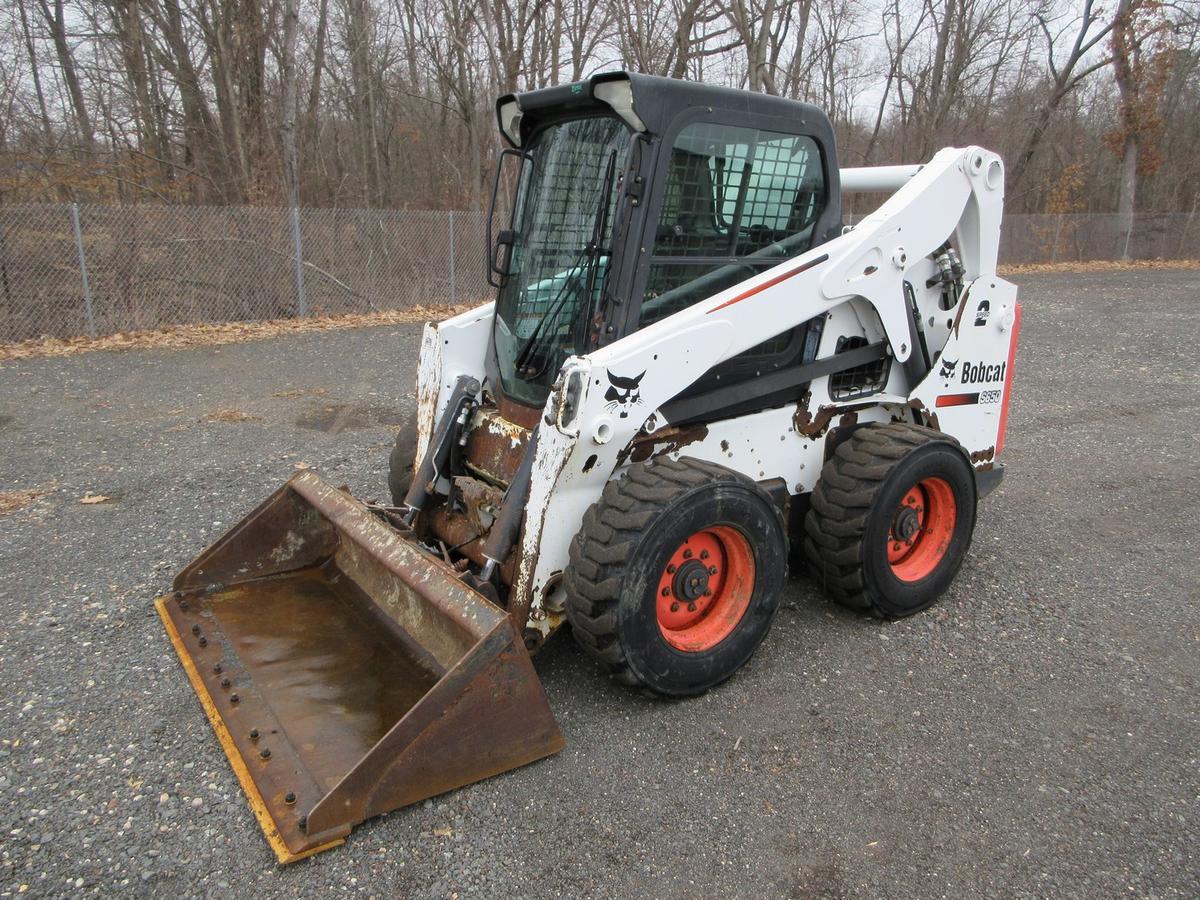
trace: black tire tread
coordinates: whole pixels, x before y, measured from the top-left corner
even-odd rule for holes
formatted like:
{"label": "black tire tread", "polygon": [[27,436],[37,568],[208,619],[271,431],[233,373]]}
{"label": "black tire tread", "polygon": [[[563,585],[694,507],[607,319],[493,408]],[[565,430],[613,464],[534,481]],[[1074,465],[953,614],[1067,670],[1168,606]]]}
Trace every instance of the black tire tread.
{"label": "black tire tread", "polygon": [[884,423],[862,426],[839,446],[824,466],[811,498],[811,505],[804,524],[803,548],[817,581],[834,601],[851,610],[872,613],[882,618],[887,616],[873,604],[862,573],[861,556],[863,525],[879,491],[895,464],[919,447],[938,442],[960,446],[953,438],[941,432],[908,423]]}
{"label": "black tire tread", "polygon": [[584,514],[582,528],[570,545],[569,565],[564,576],[567,596],[566,613],[577,642],[610,676],[624,684],[636,687],[640,682],[628,664],[617,636],[617,608],[624,565],[648,525],[667,507],[684,494],[717,481],[736,481],[740,477],[726,468],[700,460],[660,458],[652,462],[631,464],[622,478],[607,482],[600,499]]}
{"label": "black tire tread", "polygon": [[401,506],[413,479],[415,470],[415,458],[417,438],[416,414],[414,410],[406,419],[400,428],[389,456],[388,485],[393,505]]}

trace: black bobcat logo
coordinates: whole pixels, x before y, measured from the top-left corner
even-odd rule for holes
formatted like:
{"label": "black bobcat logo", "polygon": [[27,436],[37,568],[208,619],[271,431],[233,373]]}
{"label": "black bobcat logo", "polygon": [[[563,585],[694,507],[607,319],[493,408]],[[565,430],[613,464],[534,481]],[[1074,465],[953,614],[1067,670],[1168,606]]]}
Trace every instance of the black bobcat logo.
{"label": "black bobcat logo", "polygon": [[941,366],[939,374],[941,378],[949,378],[953,377],[958,361],[956,360],[952,361],[942,358],[941,361]]}
{"label": "black bobcat logo", "polygon": [[620,408],[619,418],[627,418],[629,409],[633,406],[641,404],[639,384],[646,372],[645,371],[634,377],[624,377],[615,375],[611,372],[606,373],[611,385],[605,393],[606,408],[612,411]]}

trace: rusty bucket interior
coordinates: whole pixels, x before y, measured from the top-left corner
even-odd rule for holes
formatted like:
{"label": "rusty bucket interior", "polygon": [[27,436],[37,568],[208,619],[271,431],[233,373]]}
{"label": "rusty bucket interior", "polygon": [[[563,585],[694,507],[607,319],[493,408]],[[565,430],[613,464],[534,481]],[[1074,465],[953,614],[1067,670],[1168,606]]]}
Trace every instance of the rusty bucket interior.
{"label": "rusty bucket interior", "polygon": [[156,601],[164,625],[279,862],[291,862],[341,843],[355,824],[374,816],[540,759],[561,749],[564,741],[530,661],[506,613],[463,582],[451,567],[427,554],[353,498],[305,470],[294,477],[177,576],[173,592]]}

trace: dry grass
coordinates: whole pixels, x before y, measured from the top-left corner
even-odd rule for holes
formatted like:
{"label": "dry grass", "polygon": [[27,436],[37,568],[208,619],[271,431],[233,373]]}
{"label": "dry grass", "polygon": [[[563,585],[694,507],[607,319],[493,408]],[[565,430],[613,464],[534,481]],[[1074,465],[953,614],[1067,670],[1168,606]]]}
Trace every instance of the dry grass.
{"label": "dry grass", "polygon": [[0,492],[0,518],[28,506],[48,492],[44,490],[31,489]]}
{"label": "dry grass", "polygon": [[1153,269],[1200,269],[1200,260],[1189,259],[1167,260],[1155,260],[1059,262],[1051,263],[1034,263],[999,267],[1000,274],[1004,276],[1025,274],[1111,272]]}
{"label": "dry grass", "polygon": [[96,338],[79,337],[66,339],[52,338],[35,339],[0,345],[0,361],[42,357],[58,357],[96,351],[117,351],[151,349],[173,349],[254,341],[281,336],[330,330],[419,323],[445,318],[468,309],[468,305],[453,306],[448,304],[419,306],[401,310],[361,314],[261,321],[177,326],[160,330],[122,333]]}
{"label": "dry grass", "polygon": [[204,416],[205,421],[215,422],[236,423],[242,422],[260,421],[260,418],[242,410],[233,408],[220,408],[211,411]]}
{"label": "dry grass", "polygon": [[313,388],[299,388],[276,391],[271,394],[272,398],[287,399],[293,399],[325,395],[328,391],[324,388],[317,387]]}

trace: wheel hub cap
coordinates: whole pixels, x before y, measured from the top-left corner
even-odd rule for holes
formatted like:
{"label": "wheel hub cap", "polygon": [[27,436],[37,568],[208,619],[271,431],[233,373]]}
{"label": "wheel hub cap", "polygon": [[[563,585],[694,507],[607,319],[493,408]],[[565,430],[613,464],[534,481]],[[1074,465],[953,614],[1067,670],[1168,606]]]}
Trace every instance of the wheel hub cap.
{"label": "wheel hub cap", "polygon": [[675,649],[686,652],[700,652],[712,648],[729,636],[749,607],[754,588],[755,574],[754,554],[748,539],[732,526],[719,525],[697,531],[681,544],[666,562],[657,585],[656,612],[660,631],[665,641]]}
{"label": "wheel hub cap", "polygon": [[[701,562],[692,558],[678,568],[673,583],[673,594],[681,600],[689,603],[697,601],[709,591],[709,569]],[[720,575],[718,570],[713,575]]]}
{"label": "wheel hub cap", "polygon": [[922,480],[909,489],[894,512],[887,538],[887,558],[893,573],[900,581],[915,582],[930,576],[937,568],[945,556],[953,536],[957,519],[957,505],[954,492],[947,481],[938,477],[930,477]]}

